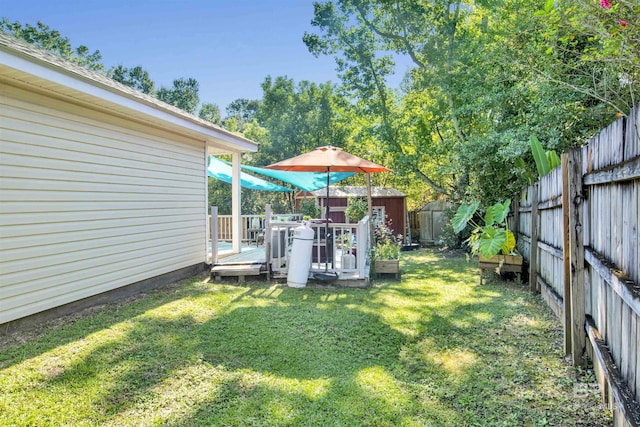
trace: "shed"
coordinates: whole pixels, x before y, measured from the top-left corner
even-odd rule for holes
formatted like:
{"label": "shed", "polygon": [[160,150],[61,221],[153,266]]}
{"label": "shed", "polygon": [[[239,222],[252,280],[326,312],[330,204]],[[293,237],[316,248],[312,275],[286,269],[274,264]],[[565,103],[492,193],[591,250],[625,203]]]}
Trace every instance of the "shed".
{"label": "shed", "polygon": [[137,91],[8,35],[0,33],[0,201],[0,326],[44,311],[42,318],[64,314],[95,301],[101,301],[188,276],[205,269],[208,255],[207,155],[229,153],[239,161],[240,152],[257,151],[255,143]]}
{"label": "shed", "polygon": [[[391,227],[394,231],[394,235],[401,235],[405,236],[405,227],[407,223],[406,217],[407,213],[406,206],[406,195],[394,188],[390,187],[377,187],[375,186],[371,188],[372,202],[372,218],[374,226],[380,221],[384,219],[391,221]],[[367,198],[367,186],[330,186],[329,201],[330,218],[333,222],[342,223],[348,223],[345,213],[349,198]],[[311,192],[311,195],[316,198],[324,214],[325,210],[326,188]]]}
{"label": "shed", "polygon": [[446,219],[444,216],[445,211],[452,208],[453,205],[448,200],[436,200],[428,203],[420,209],[410,213],[410,226],[413,234],[419,234],[420,245],[432,245],[437,244],[440,240],[443,229],[446,224]]}

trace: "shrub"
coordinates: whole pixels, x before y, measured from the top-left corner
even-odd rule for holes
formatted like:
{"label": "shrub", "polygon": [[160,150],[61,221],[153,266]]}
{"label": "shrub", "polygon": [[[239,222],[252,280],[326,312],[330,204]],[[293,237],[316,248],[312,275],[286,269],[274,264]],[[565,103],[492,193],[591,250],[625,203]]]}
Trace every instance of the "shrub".
{"label": "shrub", "polygon": [[381,222],[377,224],[374,231],[376,244],[373,250],[373,258],[380,260],[395,260],[399,259],[403,236],[400,234],[395,236],[391,227],[391,219],[385,222]]}
{"label": "shrub", "polygon": [[367,214],[368,210],[368,204],[366,200],[362,198],[350,198],[345,213],[346,217],[351,221],[355,222],[359,222]]}
{"label": "shrub", "polygon": [[299,210],[303,215],[303,217],[308,217],[308,219],[315,218],[319,218],[321,214],[321,208],[316,204],[315,200],[309,199],[305,199],[301,201]]}

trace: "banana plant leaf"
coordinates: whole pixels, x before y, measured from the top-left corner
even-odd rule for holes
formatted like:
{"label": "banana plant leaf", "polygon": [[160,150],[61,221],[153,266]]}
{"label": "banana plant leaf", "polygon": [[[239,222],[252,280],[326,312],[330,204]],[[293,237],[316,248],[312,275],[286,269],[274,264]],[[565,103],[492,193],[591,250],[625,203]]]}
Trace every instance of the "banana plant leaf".
{"label": "banana plant leaf", "polygon": [[561,165],[561,160],[557,153],[553,150],[551,150],[546,152],[546,153],[549,163],[550,170],[552,170]]}
{"label": "banana plant leaf", "polygon": [[530,135],[530,143],[534,159],[538,173],[539,177],[543,177],[549,173],[551,169],[550,167],[549,160],[539,140],[535,135]]}

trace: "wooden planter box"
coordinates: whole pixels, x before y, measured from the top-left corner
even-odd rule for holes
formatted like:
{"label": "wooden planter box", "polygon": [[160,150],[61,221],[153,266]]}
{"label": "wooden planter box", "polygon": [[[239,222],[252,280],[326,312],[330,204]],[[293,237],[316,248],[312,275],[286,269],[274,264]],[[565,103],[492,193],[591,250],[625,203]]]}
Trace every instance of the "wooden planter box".
{"label": "wooden planter box", "polygon": [[399,260],[374,260],[374,269],[376,274],[394,274],[397,279],[400,275],[399,264]]}
{"label": "wooden planter box", "polygon": [[479,261],[478,266],[481,270],[481,284],[482,282],[482,273],[488,269],[495,271],[498,273],[509,272],[515,272],[518,280],[520,280],[523,269],[523,257],[519,255],[497,255],[490,258],[486,258],[479,254]]}

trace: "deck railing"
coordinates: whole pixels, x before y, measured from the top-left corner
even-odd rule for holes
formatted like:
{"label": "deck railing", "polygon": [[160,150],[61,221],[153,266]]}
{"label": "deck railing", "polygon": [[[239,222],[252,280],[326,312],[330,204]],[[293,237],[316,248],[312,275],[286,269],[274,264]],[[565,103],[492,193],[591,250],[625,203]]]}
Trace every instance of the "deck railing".
{"label": "deck railing", "polygon": [[[255,241],[266,228],[266,214],[256,215],[241,215],[241,224],[242,228],[241,241],[246,242]],[[232,215],[218,215],[218,240],[223,241],[232,241],[233,236]],[[272,221],[298,221],[302,220],[302,214],[272,214]],[[211,220],[211,216],[209,216],[209,223]],[[212,237],[210,233],[209,240]]]}
{"label": "deck railing", "polygon": [[[365,216],[362,220],[355,224],[337,223],[329,223],[329,247],[325,235],[325,222],[310,222],[310,227],[315,231],[311,257],[311,273],[329,272],[338,274],[341,279],[365,279],[369,277],[370,261],[370,237],[369,217]],[[265,245],[267,261],[271,266],[271,271],[276,275],[287,276],[295,227],[301,226],[301,214],[285,215],[266,215],[241,215],[242,240]],[[211,223],[212,253],[212,263],[217,261],[217,241],[230,241],[232,237],[231,215],[217,215],[217,221]],[[212,213],[217,212],[214,206]]]}
{"label": "deck railing", "polygon": [[[369,249],[370,245],[369,218],[365,218],[356,224],[329,223],[330,246],[328,251],[324,223],[309,223],[310,227],[314,230],[314,240],[312,248],[310,272],[315,273],[328,272],[338,274],[340,278],[364,279],[369,275]],[[294,230],[302,224],[298,222],[286,221],[275,221],[270,224],[265,243],[270,247],[266,252],[270,254],[272,270],[275,275],[286,275],[288,267]]]}

